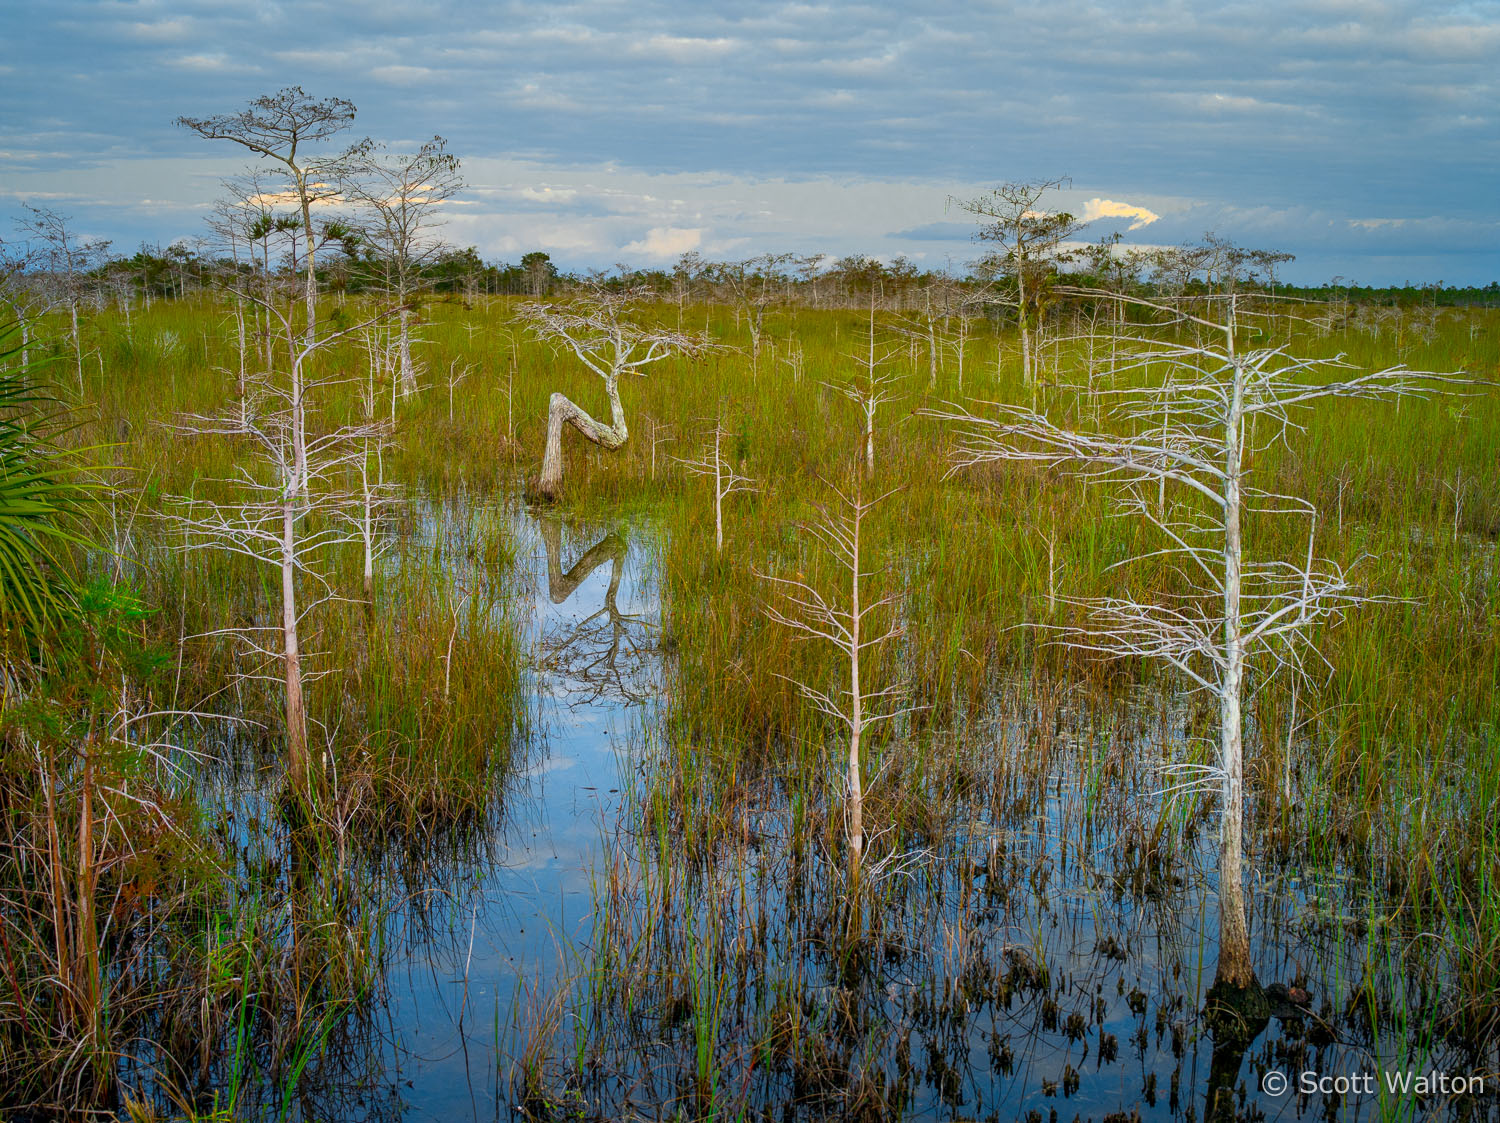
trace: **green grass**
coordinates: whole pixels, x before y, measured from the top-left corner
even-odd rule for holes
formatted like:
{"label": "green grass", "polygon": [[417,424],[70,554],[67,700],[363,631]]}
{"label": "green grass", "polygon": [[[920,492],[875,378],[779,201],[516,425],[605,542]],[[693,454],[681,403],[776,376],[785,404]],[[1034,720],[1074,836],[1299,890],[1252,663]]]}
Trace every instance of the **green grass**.
{"label": "green grass", "polygon": [[[638,520],[655,534],[667,684],[658,768],[633,801],[650,848],[598,892],[610,902],[609,960],[588,983],[592,1010],[692,1009],[679,1025],[693,1089],[685,1114],[745,1101],[745,1080],[715,1066],[759,1054],[796,1081],[832,1066],[874,1103],[870,1071],[886,1046],[860,1030],[821,1061],[811,1053],[829,1029],[800,1004],[806,964],[763,965],[770,939],[735,943],[700,898],[685,901],[693,928],[640,928],[640,902],[683,901],[706,864],[725,853],[748,901],[773,877],[733,842],[757,807],[785,816],[787,892],[744,923],[794,928],[813,946],[834,924],[837,883],[821,856],[836,853],[842,820],[830,730],[787,680],[828,681],[824,656],[766,619],[764,572],[834,580],[802,530],[833,484],[853,481],[864,449],[858,407],[822,383],[846,380],[868,324],[863,310],[787,308],[770,319],[758,371],[730,308],[693,304],[683,318],[726,344],[698,363],[673,358],[622,389],[633,438],[615,455],[567,442],[566,513],[582,521]],[[1369,606],[1314,637],[1333,669],[1303,690],[1289,739],[1289,693],[1276,683],[1255,698],[1249,756],[1251,864],[1273,872],[1339,869],[1384,917],[1374,976],[1419,969],[1436,993],[1441,1026],[1471,1038],[1494,1030],[1500,974],[1494,767],[1500,647],[1496,553],[1500,524],[1500,393],[1483,384],[1466,393],[1386,406],[1325,402],[1253,467],[1268,487],[1314,500],[1323,512],[1319,548],[1393,602]],[[1085,778],[1065,829],[1075,849],[1100,832],[1121,842],[1125,882],[1143,894],[1186,864],[1207,830],[1208,806],[1149,802],[1155,778],[1137,765],[1157,752],[1192,753],[1203,722],[1157,668],[1066,652],[1033,625],[1083,624],[1082,611],[1049,596],[1091,597],[1122,587],[1169,597],[1181,583],[1159,560],[1110,568],[1156,545],[1137,520],[1114,517],[1110,493],[1033,466],[991,466],[948,477],[954,433],[919,411],[966,398],[1028,402],[1012,337],[981,321],[968,340],[962,389],[951,352],[932,383],[925,350],[898,353],[899,397],[878,412],[874,488],[901,487],[867,523],[874,586],[899,592],[908,634],[869,659],[873,682],[909,681],[918,712],[874,740],[873,765],[889,767],[865,814],[889,830],[883,853],[923,846],[948,861],[976,821],[1019,822],[1075,769]],[[414,844],[473,845],[530,743],[510,518],[539,465],[548,395],[559,390],[596,412],[604,405],[597,378],[514,329],[514,302],[499,297],[469,306],[436,300],[422,310],[423,391],[395,402],[377,385],[377,413],[392,413],[397,440],[383,467],[405,494],[367,611],[354,549],[330,557],[325,575],[338,595],[307,621],[320,679],[309,686],[315,745],[332,760],[340,835],[316,865],[344,900],[372,854],[396,864]],[[227,769],[279,766],[278,686],[234,677],[266,667],[214,631],[273,620],[279,591],[269,571],[227,555],[181,553],[163,496],[221,497],[246,451],[230,439],[182,437],[166,428],[177,416],[234,407],[234,323],[208,293],[135,310],[129,329],[113,310],[90,318],[83,446],[105,446],[119,496],[101,528],[111,550],[82,561],[97,576],[120,575],[153,610],[138,633],[170,655],[145,688],[154,707],[227,713],[256,724],[201,735]],[[1357,317],[1333,333],[1284,322],[1302,351],[1494,378],[1500,365],[1500,312],[1458,309],[1388,321]],[[207,897],[242,931],[245,955],[269,956],[289,935],[264,932],[265,901],[224,886],[243,872],[221,838],[196,874],[168,851],[161,859],[183,900]],[[214,967],[224,951],[187,952],[207,929],[192,910],[182,913],[179,950],[215,1014],[202,1031],[218,1044],[243,1038],[249,990]],[[757,487],[725,501],[725,552],[714,553],[711,488],[672,459],[694,457],[722,407],[730,456]],[[920,932],[919,918],[976,924],[974,907],[947,913],[933,902],[967,892],[947,874],[924,872],[875,910],[902,932]],[[320,373],[349,379],[317,393],[316,426],[357,419],[369,360],[352,340],[316,359]],[[1039,404],[1059,418],[1089,423],[1080,344],[1049,350]],[[312,1036],[280,1051],[281,1071],[298,1071],[328,1034],[317,1014],[265,977]],[[1261,557],[1299,557],[1301,528],[1252,517],[1246,533]],[[339,995],[360,994],[380,956],[340,967]],[[206,841],[218,794],[209,784],[178,793],[201,804]],[[271,810],[250,837],[263,850],[281,829]],[[257,998],[251,1036],[263,1035],[276,1004]],[[472,370],[451,392],[444,378],[454,362]],[[352,926],[368,944],[380,922],[362,916]],[[610,990],[635,961],[648,975]],[[1005,986],[1024,991],[1031,976],[1015,967]]]}

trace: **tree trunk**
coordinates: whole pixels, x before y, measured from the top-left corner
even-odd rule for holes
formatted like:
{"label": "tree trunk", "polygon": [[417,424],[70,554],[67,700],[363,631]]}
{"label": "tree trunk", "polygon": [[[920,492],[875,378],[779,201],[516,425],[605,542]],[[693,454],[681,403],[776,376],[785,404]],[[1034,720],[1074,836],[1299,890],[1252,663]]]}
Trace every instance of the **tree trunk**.
{"label": "tree trunk", "polygon": [[876,403],[872,397],[865,402],[866,420],[866,442],[865,454],[867,475],[873,479],[875,467],[874,431]]}
{"label": "tree trunk", "polygon": [[360,468],[363,504],[363,516],[361,528],[363,543],[363,585],[365,598],[368,602],[373,602],[373,564],[375,528],[374,523],[374,498],[369,478],[369,442],[367,437]]}
{"label": "tree trunk", "polygon": [[402,308],[399,315],[399,373],[402,397],[411,396],[417,389],[416,377],[411,354],[409,329],[410,317],[410,309]]}
{"label": "tree trunk", "polygon": [[297,607],[295,593],[295,566],[297,499],[295,492],[289,491],[283,502],[283,531],[281,549],[284,668],[286,691],[286,722],[289,764],[292,784],[297,795],[308,796],[311,773],[307,741],[306,716],[300,661]]}
{"label": "tree trunk", "polygon": [[[292,418],[293,474],[290,491],[292,496],[305,496],[307,492],[307,472],[305,398],[303,362],[310,352],[294,356],[291,366],[291,391],[290,402]],[[295,351],[295,342],[291,345]]]}
{"label": "tree trunk", "polygon": [[611,423],[607,426],[596,420],[561,393],[553,393],[549,401],[547,439],[542,470],[538,483],[538,494],[552,501],[560,498],[563,480],[563,434],[565,426],[571,426],[586,440],[609,451],[617,450],[626,442],[629,434],[618,391],[618,377],[610,377],[605,382],[611,410]]}
{"label": "tree trunk", "polygon": [[77,303],[76,298],[70,294],[69,301],[72,340],[74,345],[77,378],[80,401],[85,395],[83,376],[83,361]]}
{"label": "tree trunk", "polygon": [[293,167],[301,202],[301,209],[306,248],[306,260],[307,276],[304,295],[306,321],[305,332],[305,346],[310,350],[316,342],[316,317],[317,283],[315,268],[316,236],[312,225],[306,177],[302,171]]}
{"label": "tree trunk", "polygon": [[236,319],[238,358],[237,393],[239,403],[241,427],[246,426],[248,409],[247,394],[247,338],[243,299],[236,295],[234,307]]}
{"label": "tree trunk", "polygon": [[1236,359],[1235,379],[1226,429],[1224,624],[1225,666],[1221,689],[1221,765],[1224,771],[1224,782],[1219,871],[1220,939],[1215,986],[1250,991],[1258,987],[1251,961],[1242,866],[1243,840],[1243,727],[1242,706],[1244,655],[1241,621],[1242,536],[1240,527],[1244,373]]}
{"label": "tree trunk", "polygon": [[851,576],[851,605],[849,621],[850,685],[851,704],[850,737],[848,764],[849,807],[848,827],[851,885],[857,887],[863,851],[863,798],[861,756],[861,744],[863,720],[863,703],[860,672],[861,628],[860,585],[860,525],[858,515],[854,524]]}
{"label": "tree trunk", "polygon": [[724,494],[722,484],[721,438],[722,430],[720,426],[716,425],[715,432],[714,461],[715,524],[716,530],[716,552],[722,555],[723,543],[722,516],[722,500]]}

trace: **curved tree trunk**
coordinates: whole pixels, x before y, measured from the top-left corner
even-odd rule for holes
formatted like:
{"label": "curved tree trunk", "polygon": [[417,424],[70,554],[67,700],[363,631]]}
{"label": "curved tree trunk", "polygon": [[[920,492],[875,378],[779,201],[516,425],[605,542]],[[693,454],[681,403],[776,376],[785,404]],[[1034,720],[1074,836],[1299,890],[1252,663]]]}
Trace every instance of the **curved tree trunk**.
{"label": "curved tree trunk", "polygon": [[594,571],[606,562],[613,563],[610,585],[606,597],[606,604],[612,614],[616,611],[613,607],[622,574],[622,568],[628,544],[616,534],[609,533],[586,552],[565,572],[562,567],[561,526],[557,521],[543,520],[539,525],[547,556],[549,597],[554,604],[563,604]]}
{"label": "curved tree trunk", "polygon": [[608,426],[596,420],[561,393],[552,393],[549,403],[547,440],[538,491],[543,497],[554,500],[560,497],[563,479],[563,452],[562,445],[564,426],[570,426],[589,442],[611,451],[622,447],[629,435],[619,395],[617,378],[610,378],[605,382],[611,410],[611,420]]}

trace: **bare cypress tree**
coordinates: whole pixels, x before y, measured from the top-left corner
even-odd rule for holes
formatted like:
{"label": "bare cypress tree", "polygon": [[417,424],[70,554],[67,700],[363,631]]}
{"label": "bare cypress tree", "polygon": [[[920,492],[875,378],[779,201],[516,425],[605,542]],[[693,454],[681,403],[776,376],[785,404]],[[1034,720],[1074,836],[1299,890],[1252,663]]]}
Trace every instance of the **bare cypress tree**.
{"label": "bare cypress tree", "polygon": [[849,356],[861,371],[855,378],[843,383],[823,383],[858,404],[864,417],[862,435],[866,475],[873,477],[875,469],[875,420],[880,406],[899,397],[893,389],[897,377],[894,373],[883,369],[893,360],[896,350],[888,348],[882,351],[877,342],[875,295],[873,289],[870,296],[867,341],[867,347],[863,353],[856,353]]}
{"label": "bare cypress tree", "polygon": [[711,439],[698,459],[683,459],[679,461],[689,473],[712,479],[713,485],[716,553],[723,553],[723,500],[735,492],[753,490],[754,481],[748,477],[742,476],[724,455],[723,440],[728,434],[721,414],[715,421],[710,434]]}
{"label": "bare cypress tree", "polygon": [[[857,491],[852,497],[834,488],[840,506],[834,512],[820,505],[821,521],[802,528],[822,546],[848,576],[847,598],[837,593],[826,595],[806,580],[759,574],[776,587],[779,603],[766,606],[768,618],[806,637],[831,645],[844,665],[845,687],[824,691],[807,682],[790,679],[808,701],[847,730],[847,798],[846,830],[851,884],[858,886],[865,848],[864,803],[867,788],[864,778],[864,740],[872,728],[913,710],[910,706],[890,705],[906,691],[903,682],[872,691],[864,671],[863,653],[903,635],[905,629],[894,610],[897,595],[889,592],[872,598],[864,582],[874,574],[865,568],[864,520],[871,510],[892,492],[865,501]],[[890,612],[883,628],[875,619]]]}
{"label": "bare cypress tree", "polygon": [[642,374],[645,368],[676,353],[697,355],[713,346],[706,336],[667,329],[647,322],[643,307],[647,293],[641,289],[612,290],[595,283],[568,303],[527,303],[519,315],[538,339],[572,351],[584,366],[602,379],[610,408],[609,423],[600,422],[562,393],[554,391],[549,400],[547,440],[537,490],[546,499],[555,500],[561,496],[564,465],[562,444],[564,429],[569,426],[590,443],[610,451],[620,449],[630,437],[619,389],[621,377]]}
{"label": "bare cypress tree", "polygon": [[[317,252],[330,240],[347,241],[350,231],[339,222],[314,225],[313,208],[340,198],[339,174],[344,154],[317,151],[315,147],[347,128],[356,114],[353,103],[342,98],[313,99],[297,85],[255,99],[243,111],[204,118],[177,117],[176,123],[207,139],[229,140],[286,169],[286,190],[262,192],[251,200],[269,214],[275,203],[286,201],[295,205],[304,248],[299,266],[305,275],[303,287],[304,319],[302,338],[304,355],[310,355],[317,349]],[[294,457],[305,461],[304,395],[301,384],[303,362],[293,363],[290,407],[293,415]],[[290,230],[292,224],[282,220],[277,227]]]}
{"label": "bare cypress tree", "polygon": [[[293,791],[304,798],[314,798],[320,783],[309,751],[302,623],[309,611],[335,594],[317,559],[341,544],[367,541],[372,515],[372,492],[366,472],[372,443],[383,440],[387,430],[379,424],[357,424],[306,435],[301,457],[294,452],[294,433],[302,421],[294,407],[293,392],[285,379],[254,376],[250,398],[234,415],[184,415],[173,427],[179,434],[244,438],[253,458],[228,480],[213,481],[233,493],[230,499],[176,498],[172,518],[184,532],[185,550],[222,549],[276,569],[280,579],[279,622],[259,628],[226,631],[254,654],[279,665],[278,680],[283,684],[289,777]],[[369,327],[372,320],[319,339],[294,354],[292,361],[301,366],[312,351]],[[308,604],[298,585],[314,584],[320,593]],[[356,492],[350,485],[357,477],[364,486]]]}
{"label": "bare cypress tree", "polygon": [[366,213],[360,224],[363,248],[373,253],[384,275],[384,289],[400,308],[398,323],[399,381],[403,397],[417,389],[417,376],[411,353],[410,327],[414,301],[427,286],[422,269],[439,258],[446,246],[433,232],[441,225],[442,207],[464,187],[457,159],[446,151],[446,140],[436,135],[413,154],[382,154],[380,146],[368,140],[350,152],[341,171],[347,197]]}
{"label": "bare cypress tree", "polygon": [[83,368],[84,357],[79,311],[94,289],[95,282],[90,274],[108,261],[110,244],[109,240],[81,238],[71,227],[71,218],[50,209],[23,205],[27,216],[17,222],[20,229],[37,244],[34,265],[45,269],[50,286],[57,295],[49,304],[65,304],[69,315],[69,337],[73,346],[76,376],[80,398],[84,395]]}
{"label": "bare cypress tree", "polygon": [[304,341],[310,346],[316,338],[317,298],[316,255],[320,239],[312,216],[313,207],[339,197],[338,174],[342,155],[308,150],[347,128],[357,112],[352,102],[341,98],[314,99],[296,85],[252,100],[243,111],[204,118],[177,117],[176,123],[207,139],[226,139],[287,168],[291,198],[298,208],[305,245],[305,312]]}
{"label": "bare cypress tree", "polygon": [[794,255],[766,253],[743,261],[718,263],[707,267],[708,276],[719,286],[744,322],[751,341],[752,371],[758,374],[766,320],[770,311],[782,298],[782,290],[785,283],[784,270],[794,259]]}
{"label": "bare cypress tree", "polygon": [[[1294,357],[1282,345],[1243,350],[1238,342],[1244,323],[1262,304],[1255,295],[1232,292],[1170,302],[1093,291],[1099,299],[1125,300],[1162,317],[1175,334],[1202,337],[1179,342],[1138,334],[1125,338],[1118,371],[1166,367],[1171,372],[1163,382],[1111,391],[1123,435],[1071,431],[1030,410],[1000,404],[984,417],[960,409],[936,413],[962,427],[957,467],[1012,460],[1073,467],[1089,478],[1121,484],[1131,511],[1154,525],[1166,542],[1160,553],[1179,560],[1192,588],[1175,603],[1145,603],[1126,596],[1075,601],[1091,610],[1092,627],[1064,632],[1063,643],[1111,655],[1160,658],[1216,700],[1219,712],[1218,763],[1195,770],[1179,788],[1206,787],[1221,794],[1219,955],[1214,989],[1222,994],[1261,994],[1251,961],[1243,877],[1244,711],[1248,677],[1258,664],[1295,674],[1306,649],[1310,626],[1373,598],[1361,595],[1340,566],[1315,558],[1316,511],[1307,501],[1258,489],[1247,478],[1255,456],[1294,427],[1292,412],[1322,398],[1394,398],[1433,388],[1453,377],[1395,367],[1354,375],[1341,361]],[[1300,559],[1254,558],[1246,546],[1244,516],[1250,511],[1307,518],[1307,552]],[[1165,505],[1161,497],[1169,485],[1180,497]],[[1266,416],[1257,441],[1253,420]]]}

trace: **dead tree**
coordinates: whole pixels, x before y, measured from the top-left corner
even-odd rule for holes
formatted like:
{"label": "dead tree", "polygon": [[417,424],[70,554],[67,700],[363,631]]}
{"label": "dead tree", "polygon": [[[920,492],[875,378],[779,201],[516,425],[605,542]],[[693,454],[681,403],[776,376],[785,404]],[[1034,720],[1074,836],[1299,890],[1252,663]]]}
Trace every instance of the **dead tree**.
{"label": "dead tree", "polygon": [[[307,363],[329,338],[319,338],[315,321],[299,334],[295,322],[297,278],[300,270],[313,271],[313,252],[330,242],[351,237],[348,228],[336,223],[327,225],[319,236],[306,236],[301,218],[272,208],[287,201],[260,172],[252,172],[241,180],[225,184],[232,195],[219,203],[211,224],[221,245],[231,252],[230,268],[220,274],[226,288],[239,303],[252,307],[257,331],[261,334],[264,377],[278,370],[289,382],[289,407],[292,417],[293,458],[304,460]],[[238,254],[242,245],[248,253],[249,271],[242,271]],[[310,316],[313,308],[304,285],[303,302]],[[390,313],[384,311],[366,323],[382,322]]]}
{"label": "dead tree", "polygon": [[893,349],[880,350],[877,342],[875,297],[872,290],[868,326],[868,345],[864,354],[853,354],[849,356],[860,369],[860,373],[846,383],[823,383],[858,404],[864,416],[863,438],[866,475],[873,477],[875,466],[875,419],[880,406],[899,397],[893,390],[897,375],[883,369],[891,362],[897,352]]}
{"label": "dead tree", "polygon": [[[996,404],[982,417],[961,409],[938,414],[963,428],[957,468],[1003,460],[1072,467],[1087,478],[1120,484],[1131,512],[1153,524],[1165,541],[1160,551],[1182,575],[1189,591],[1172,603],[1145,603],[1126,596],[1074,601],[1091,610],[1092,628],[1065,631],[1060,642],[1085,651],[1164,660],[1214,699],[1219,711],[1218,763],[1193,767],[1172,790],[1215,789],[1222,798],[1219,864],[1219,955],[1214,988],[1222,995],[1260,995],[1251,961],[1243,877],[1244,713],[1248,677],[1256,667],[1294,674],[1309,650],[1309,626],[1372,598],[1358,594],[1343,568],[1315,557],[1316,510],[1304,500],[1261,490],[1247,480],[1255,455],[1297,427],[1291,416],[1298,408],[1324,398],[1392,398],[1427,390],[1452,378],[1398,367],[1358,375],[1340,361],[1294,357],[1283,345],[1242,351],[1239,334],[1260,303],[1253,296],[1231,293],[1172,302],[1090,291],[1098,299],[1126,300],[1165,320],[1177,339],[1195,333],[1202,339],[1164,342],[1147,333],[1127,337],[1115,373],[1165,367],[1165,381],[1108,392],[1124,434],[1073,432],[1028,409]],[[1300,559],[1254,559],[1246,548],[1243,518],[1247,512],[1307,518],[1307,550]],[[1160,500],[1169,485],[1175,494],[1169,505]],[[1266,416],[1257,441],[1254,419]]]}
{"label": "dead tree", "polygon": [[[788,678],[815,707],[847,729],[847,839],[851,885],[858,885],[866,838],[863,815],[866,788],[863,763],[864,738],[872,728],[912,711],[912,706],[890,705],[906,691],[903,682],[872,691],[863,675],[863,653],[902,635],[905,629],[893,609],[898,597],[892,592],[867,600],[868,589],[861,583],[874,574],[864,569],[863,523],[868,513],[891,492],[867,501],[856,492],[852,498],[835,488],[840,506],[835,514],[820,505],[821,521],[802,528],[818,542],[848,576],[847,601],[837,594],[826,595],[805,580],[759,574],[776,587],[779,603],[766,605],[767,617],[806,638],[832,645],[844,667],[846,687],[823,691],[806,682]],[[871,619],[892,610],[883,629]]]}
{"label": "dead tree", "polygon": [[73,346],[75,368],[80,398],[84,395],[83,368],[84,357],[80,324],[80,308],[92,293],[95,283],[91,275],[108,261],[110,244],[108,240],[80,238],[70,226],[71,219],[52,210],[23,204],[27,216],[18,221],[18,226],[36,245],[38,252],[37,264],[47,271],[48,278],[58,295],[52,303],[65,305],[69,315],[69,337]]}
{"label": "dead tree", "polygon": [[721,416],[715,420],[711,435],[711,443],[706,446],[701,456],[696,460],[683,459],[678,462],[691,474],[711,478],[713,482],[716,553],[723,553],[723,500],[735,492],[753,490],[754,481],[748,477],[740,475],[733,465],[725,459],[722,446],[724,437],[728,435]]}
{"label": "dead tree", "polygon": [[383,288],[401,308],[398,323],[400,389],[403,398],[417,391],[417,373],[411,354],[410,325],[414,301],[428,284],[422,270],[437,260],[446,247],[432,232],[441,224],[441,207],[464,187],[457,159],[446,151],[446,140],[435,136],[413,154],[382,154],[377,144],[368,140],[349,153],[341,170],[347,197],[364,210],[361,232],[364,249],[372,251],[384,275]]}
{"label": "dead tree", "polygon": [[0,237],[0,299],[9,309],[9,317],[19,326],[20,338],[19,356],[22,367],[29,367],[31,362],[31,346],[33,342],[33,325],[51,308],[51,300],[38,283],[38,278],[34,274],[41,257],[39,249],[24,242],[7,242]]}
{"label": "dead tree", "polygon": [[743,261],[719,263],[708,267],[708,274],[724,291],[735,308],[738,316],[742,316],[751,342],[752,372],[757,374],[767,315],[780,299],[785,267],[794,260],[794,255],[766,253]]}
{"label": "dead tree", "polygon": [[[367,540],[372,498],[366,475],[371,441],[384,438],[384,427],[360,424],[304,435],[300,457],[293,434],[307,419],[294,408],[293,391],[284,381],[256,378],[249,408],[229,416],[187,415],[172,426],[183,435],[238,438],[246,442],[254,457],[231,478],[209,482],[232,492],[233,499],[176,497],[170,518],[183,530],[185,551],[218,549],[246,557],[277,570],[280,580],[279,622],[258,628],[217,631],[208,636],[232,636],[254,655],[280,666],[277,675],[254,673],[248,677],[273,678],[284,684],[288,764],[291,789],[303,798],[315,798],[318,787],[308,743],[305,685],[312,676],[305,670],[302,624],[308,613],[336,594],[317,561],[341,545]],[[324,338],[294,356],[294,362],[303,363],[310,351],[369,325],[363,324]],[[299,594],[299,580],[312,582],[320,592],[307,604]],[[347,486],[356,475],[367,484],[360,492]]]}
{"label": "dead tree", "polygon": [[541,497],[554,501],[561,497],[564,464],[562,440],[565,427],[571,427],[587,441],[612,452],[627,442],[629,433],[618,385],[623,376],[642,373],[646,367],[677,353],[697,355],[712,345],[705,337],[641,322],[641,305],[647,293],[640,289],[612,291],[596,284],[567,304],[528,303],[521,308],[521,316],[537,339],[572,351],[582,364],[602,379],[610,408],[610,422],[601,423],[559,391],[552,394],[549,401],[547,439],[537,490]]}

